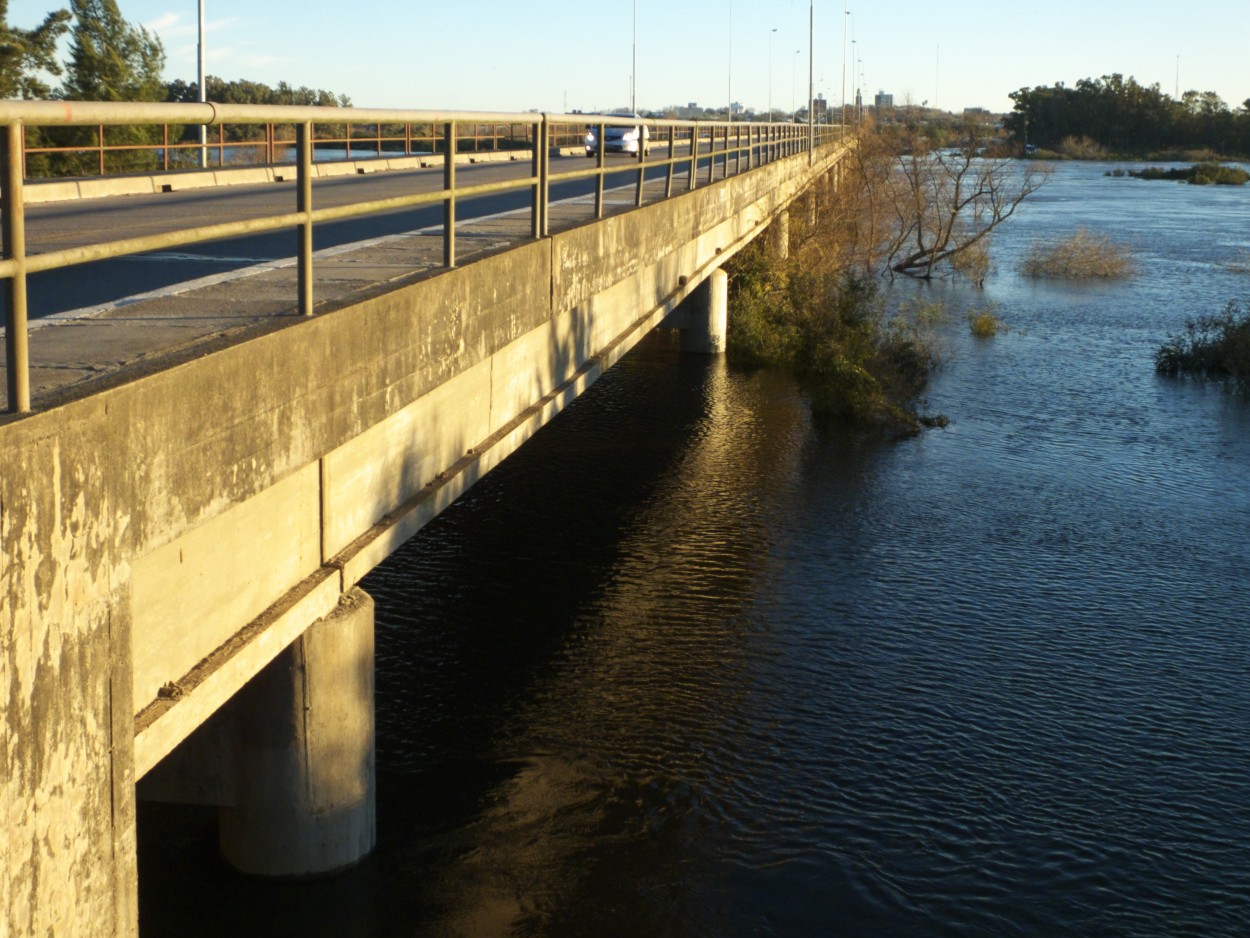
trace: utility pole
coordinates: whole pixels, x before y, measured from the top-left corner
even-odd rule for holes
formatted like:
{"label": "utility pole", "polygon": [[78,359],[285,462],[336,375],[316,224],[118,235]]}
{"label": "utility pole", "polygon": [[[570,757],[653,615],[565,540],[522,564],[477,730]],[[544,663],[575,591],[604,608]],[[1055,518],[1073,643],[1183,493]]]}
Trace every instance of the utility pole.
{"label": "utility pole", "polygon": [[[203,104],[207,102],[205,67],[205,46],[204,41],[205,25],[204,0],[198,0],[198,44],[197,48],[198,68],[198,101]],[[207,126],[201,123],[199,132],[200,138],[200,168],[207,168]]]}

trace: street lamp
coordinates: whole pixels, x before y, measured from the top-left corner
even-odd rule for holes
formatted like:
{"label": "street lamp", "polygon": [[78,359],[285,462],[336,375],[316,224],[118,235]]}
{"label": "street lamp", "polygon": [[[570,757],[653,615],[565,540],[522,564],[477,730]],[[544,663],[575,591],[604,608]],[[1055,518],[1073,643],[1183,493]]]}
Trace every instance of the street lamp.
{"label": "street lamp", "polygon": [[846,105],[846,78],[847,44],[847,22],[851,15],[849,10],[844,5],[843,36],[842,77],[841,102],[841,113],[840,117],[841,133],[844,138],[845,133],[845,126],[847,118]]}
{"label": "street lamp", "polygon": [[772,28],[769,35],[768,52],[768,119],[769,123],[773,120],[772,97],[772,80],[773,76],[772,63],[772,41],[773,35],[778,31],[777,28]]}
{"label": "street lamp", "polygon": [[792,61],[792,95],[791,120],[797,115],[796,98],[796,73],[798,56],[801,55],[801,50],[796,48]]}
{"label": "street lamp", "polygon": [[637,1],[633,0],[633,32],[632,53],[631,76],[630,86],[631,94],[631,114],[637,114],[636,99],[636,73],[637,65],[636,58],[637,36]]}
{"label": "street lamp", "polygon": [[732,46],[732,19],[733,7],[732,0],[730,0],[728,14],[728,42],[727,93],[727,121],[732,122],[733,114],[732,87],[732,65],[733,61]]}
{"label": "street lamp", "polygon": [[[204,0],[198,0],[198,44],[197,48],[198,68],[198,100],[202,104],[207,102],[205,78],[204,13]],[[201,168],[207,168],[207,125],[200,124],[200,162]]]}

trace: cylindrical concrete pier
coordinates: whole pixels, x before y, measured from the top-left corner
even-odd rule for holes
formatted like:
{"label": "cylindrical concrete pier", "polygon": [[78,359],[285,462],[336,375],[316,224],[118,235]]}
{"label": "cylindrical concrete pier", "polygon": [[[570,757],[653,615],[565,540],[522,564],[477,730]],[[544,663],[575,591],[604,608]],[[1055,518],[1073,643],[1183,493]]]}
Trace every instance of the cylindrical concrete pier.
{"label": "cylindrical concrete pier", "polygon": [[237,773],[235,806],[221,809],[219,838],[223,856],[240,871],[260,876],[297,877],[329,873],[356,863],[373,849],[375,842],[374,691],[374,602],[358,587],[344,596],[335,612],[314,624],[240,692],[235,704]]}
{"label": "cylindrical concrete pier", "polygon": [[689,314],[686,328],[682,330],[682,351],[703,354],[723,354],[726,348],[728,317],[728,275],[720,268],[711,272],[707,278],[689,297]]}

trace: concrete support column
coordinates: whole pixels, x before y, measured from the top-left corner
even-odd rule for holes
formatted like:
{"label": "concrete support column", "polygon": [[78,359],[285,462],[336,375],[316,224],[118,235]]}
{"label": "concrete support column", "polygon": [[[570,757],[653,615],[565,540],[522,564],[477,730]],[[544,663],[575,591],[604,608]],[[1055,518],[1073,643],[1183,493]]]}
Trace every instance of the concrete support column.
{"label": "concrete support column", "polygon": [[708,277],[688,298],[689,310],[687,324],[682,333],[682,351],[704,354],[722,354],[726,350],[728,306],[728,276],[721,268],[712,271]]}
{"label": "concrete support column", "polygon": [[789,257],[789,211],[782,211],[776,216],[766,232],[766,245],[769,255],[776,259],[783,260]]}
{"label": "concrete support column", "polygon": [[375,845],[374,711],[373,706],[374,602],[363,590],[354,589],[344,596],[334,613],[316,622],[239,693],[234,710],[236,722],[236,785],[234,806],[221,809],[219,841],[224,858],[242,872],[261,876],[294,877],[327,873],[352,865],[368,854]]}

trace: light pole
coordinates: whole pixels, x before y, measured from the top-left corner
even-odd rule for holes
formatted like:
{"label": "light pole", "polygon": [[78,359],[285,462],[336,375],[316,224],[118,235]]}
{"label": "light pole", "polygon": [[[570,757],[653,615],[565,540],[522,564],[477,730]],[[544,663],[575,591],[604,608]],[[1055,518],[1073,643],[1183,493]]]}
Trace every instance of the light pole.
{"label": "light pole", "polygon": [[814,0],[809,0],[809,84],[808,129],[809,165],[814,161],[815,147],[814,122]]}
{"label": "light pole", "polygon": [[637,2],[634,0],[633,5],[633,32],[632,53],[631,76],[630,86],[631,94],[631,114],[637,114],[636,99],[636,75],[637,63],[636,58],[637,36]]}
{"label": "light pole", "polygon": [[773,35],[778,31],[777,28],[772,28],[769,35],[768,52],[768,119],[769,123],[773,120],[772,97],[772,80],[773,76],[772,63],[772,43]]}
{"label": "light pole", "polygon": [[[204,6],[204,0],[198,0],[198,44],[197,48],[198,70],[198,101],[203,104],[207,102],[205,78],[205,56],[204,33],[205,29]],[[201,168],[207,168],[207,128],[206,124],[201,124],[199,132],[200,140],[200,162]]]}
{"label": "light pole", "polygon": [[792,94],[791,121],[797,116],[796,95],[796,85],[797,63],[798,58],[802,51],[796,48],[792,61]]}
{"label": "light pole", "polygon": [[843,53],[843,113],[839,122],[843,128],[843,136],[846,137],[846,20],[851,19],[851,11],[843,7],[843,13]]}
{"label": "light pole", "polygon": [[732,122],[733,114],[732,87],[732,64],[733,60],[732,47],[732,21],[733,7],[732,0],[729,1],[728,29],[728,44],[727,91],[727,121]]}

